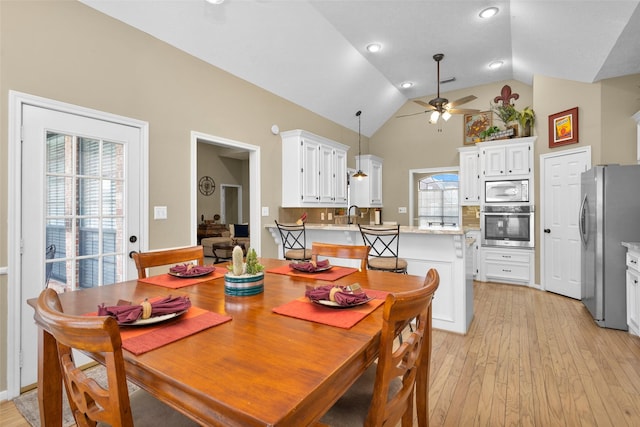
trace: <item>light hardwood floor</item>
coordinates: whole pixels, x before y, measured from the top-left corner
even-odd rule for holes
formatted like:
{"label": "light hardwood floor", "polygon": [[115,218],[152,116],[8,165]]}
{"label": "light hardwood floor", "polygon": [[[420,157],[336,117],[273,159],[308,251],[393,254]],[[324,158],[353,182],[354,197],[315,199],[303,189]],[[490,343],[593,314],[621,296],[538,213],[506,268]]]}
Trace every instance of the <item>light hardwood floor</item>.
{"label": "light hardwood floor", "polygon": [[[464,336],[434,329],[430,398],[431,426],[604,426],[640,426],[640,338],[631,336],[627,332],[598,328],[580,301],[520,286],[476,282],[474,286],[475,316],[468,334]],[[0,420],[3,427],[27,426],[13,405],[5,402],[0,405]]]}

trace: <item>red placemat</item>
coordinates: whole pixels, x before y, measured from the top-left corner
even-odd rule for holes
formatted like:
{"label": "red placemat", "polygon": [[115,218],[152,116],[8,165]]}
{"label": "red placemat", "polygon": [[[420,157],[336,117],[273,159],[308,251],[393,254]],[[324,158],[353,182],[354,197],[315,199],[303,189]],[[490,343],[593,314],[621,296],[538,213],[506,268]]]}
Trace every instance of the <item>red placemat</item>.
{"label": "red placemat", "polygon": [[223,315],[205,310],[197,307],[191,307],[188,312],[173,320],[169,320],[154,326],[138,326],[120,327],[123,348],[134,354],[138,355],[160,347],[209,328],[233,320],[230,316]]}
{"label": "red placemat", "polygon": [[176,289],[223,277],[227,270],[217,268],[212,273],[205,276],[190,278],[179,278],[169,274],[165,274],[149,277],[142,279],[138,279],[138,281],[150,284],[169,288]]}
{"label": "red placemat", "polygon": [[289,265],[272,268],[267,270],[267,273],[271,273],[280,274],[326,281],[334,281],[358,271],[358,269],[348,267],[334,266],[330,269],[326,271],[317,273],[307,273],[292,269]]}
{"label": "red placemat", "polygon": [[363,319],[378,307],[383,304],[388,292],[373,290],[365,290],[366,294],[374,299],[365,304],[349,308],[332,308],[320,305],[312,302],[306,297],[302,297],[275,308],[272,311],[279,314],[300,319],[342,328],[349,329]]}

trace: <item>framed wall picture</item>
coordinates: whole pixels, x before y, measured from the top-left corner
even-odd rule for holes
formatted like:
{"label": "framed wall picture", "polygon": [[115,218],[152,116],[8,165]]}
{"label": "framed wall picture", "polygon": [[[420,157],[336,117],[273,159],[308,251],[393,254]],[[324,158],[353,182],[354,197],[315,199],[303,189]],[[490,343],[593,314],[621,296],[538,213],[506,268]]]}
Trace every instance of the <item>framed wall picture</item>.
{"label": "framed wall picture", "polygon": [[578,132],[579,128],[578,117],[578,107],[575,107],[555,114],[549,115],[549,147],[552,148],[563,145],[575,143],[578,143]]}
{"label": "framed wall picture", "polygon": [[481,112],[472,114],[465,114],[463,124],[464,127],[463,132],[464,138],[463,145],[472,145],[475,143],[480,141],[480,133],[492,126],[492,112],[490,111]]}

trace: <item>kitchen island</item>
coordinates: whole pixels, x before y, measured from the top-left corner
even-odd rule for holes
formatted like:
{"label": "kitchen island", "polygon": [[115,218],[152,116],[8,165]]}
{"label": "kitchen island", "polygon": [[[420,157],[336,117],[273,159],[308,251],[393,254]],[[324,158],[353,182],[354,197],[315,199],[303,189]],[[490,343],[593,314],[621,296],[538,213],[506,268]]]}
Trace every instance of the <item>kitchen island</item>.
{"label": "kitchen island", "polygon": [[[473,290],[472,269],[467,264],[472,262],[471,248],[465,238],[465,233],[462,228],[444,227],[423,228],[419,227],[401,226],[399,256],[408,262],[407,274],[425,277],[429,268],[435,268],[440,276],[440,284],[433,301],[433,328],[464,334],[466,333],[473,317]],[[337,224],[306,224],[306,245],[310,249],[312,242],[319,242],[341,244],[362,245],[363,241],[357,225]],[[270,232],[278,246],[278,257],[283,258],[281,237],[274,223],[265,226]],[[343,265],[350,265],[349,260],[341,260]]]}

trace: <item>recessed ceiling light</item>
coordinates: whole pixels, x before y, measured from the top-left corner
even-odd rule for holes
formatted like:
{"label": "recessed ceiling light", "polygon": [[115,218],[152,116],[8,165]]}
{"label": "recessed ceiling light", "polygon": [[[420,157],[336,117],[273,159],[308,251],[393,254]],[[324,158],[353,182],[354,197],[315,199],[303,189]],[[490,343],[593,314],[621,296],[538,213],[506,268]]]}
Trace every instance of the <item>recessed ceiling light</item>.
{"label": "recessed ceiling light", "polygon": [[413,82],[407,81],[408,82],[404,82],[401,84],[401,88],[406,89],[407,89],[413,86]]}
{"label": "recessed ceiling light", "polygon": [[494,61],[490,63],[489,66],[490,69],[496,69],[500,68],[503,64],[503,61]]}
{"label": "recessed ceiling light", "polygon": [[499,9],[496,7],[488,7],[490,8],[483,9],[479,14],[480,17],[483,18],[490,18],[494,16],[498,13]]}
{"label": "recessed ceiling light", "polygon": [[224,3],[225,0],[205,0],[206,2],[211,4],[218,5]]}
{"label": "recessed ceiling light", "polygon": [[378,43],[372,43],[368,45],[367,44],[366,48],[368,52],[374,53],[378,52],[382,49],[382,45]]}

